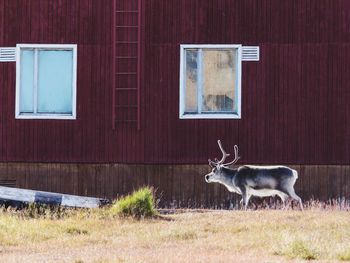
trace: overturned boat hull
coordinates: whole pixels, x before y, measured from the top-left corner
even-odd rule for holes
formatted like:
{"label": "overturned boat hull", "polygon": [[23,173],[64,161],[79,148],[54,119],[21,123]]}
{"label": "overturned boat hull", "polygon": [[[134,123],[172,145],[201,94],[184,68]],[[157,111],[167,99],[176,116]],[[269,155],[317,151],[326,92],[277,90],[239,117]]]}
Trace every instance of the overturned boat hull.
{"label": "overturned boat hull", "polygon": [[85,208],[97,208],[109,203],[109,200],[105,199],[65,194],[40,191],[25,189],[15,188],[0,186],[0,200],[4,202],[8,201],[14,203],[36,203],[52,205],[59,205],[68,207]]}

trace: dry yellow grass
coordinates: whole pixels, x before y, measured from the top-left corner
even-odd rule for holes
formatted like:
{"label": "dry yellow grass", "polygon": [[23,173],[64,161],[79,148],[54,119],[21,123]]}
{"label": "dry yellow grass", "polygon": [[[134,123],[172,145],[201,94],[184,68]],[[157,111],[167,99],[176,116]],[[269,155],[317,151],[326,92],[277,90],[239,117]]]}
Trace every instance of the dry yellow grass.
{"label": "dry yellow grass", "polygon": [[184,213],[166,216],[162,219],[146,220],[137,220],[113,218],[104,210],[89,212],[75,212],[63,219],[55,220],[42,218],[36,219],[27,219],[5,212],[0,213],[0,262],[185,262],[301,262],[305,259],[326,262],[334,262],[340,260],[350,260],[350,212],[334,211],[308,210],[304,212],[296,211],[267,210],[255,211],[209,211],[201,213],[188,211]]}

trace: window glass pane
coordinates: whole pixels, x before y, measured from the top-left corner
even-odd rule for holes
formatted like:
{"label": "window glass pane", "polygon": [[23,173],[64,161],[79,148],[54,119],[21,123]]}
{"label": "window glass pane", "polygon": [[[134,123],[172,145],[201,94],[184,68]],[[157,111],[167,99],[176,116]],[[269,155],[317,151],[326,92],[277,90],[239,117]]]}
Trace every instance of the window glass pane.
{"label": "window glass pane", "polygon": [[186,49],[186,89],[185,112],[197,112],[197,95],[198,69],[197,60],[198,54],[198,50],[192,50],[188,49],[187,51]]}
{"label": "window glass pane", "polygon": [[38,83],[38,113],[65,113],[69,114],[72,113],[72,82],[73,60],[73,51],[60,51],[54,50],[50,51],[46,50],[39,50]]}
{"label": "window glass pane", "polygon": [[236,76],[235,72],[236,68],[236,50],[231,49],[223,50],[203,49],[203,55],[202,59],[203,63],[203,100],[202,111],[216,112],[225,111],[235,111],[236,107],[236,82],[235,80]]}
{"label": "window glass pane", "polygon": [[20,112],[23,113],[32,113],[34,110],[33,104],[34,76],[34,51],[32,50],[22,50],[21,53],[21,66],[20,71],[21,80],[19,104],[20,104]]}

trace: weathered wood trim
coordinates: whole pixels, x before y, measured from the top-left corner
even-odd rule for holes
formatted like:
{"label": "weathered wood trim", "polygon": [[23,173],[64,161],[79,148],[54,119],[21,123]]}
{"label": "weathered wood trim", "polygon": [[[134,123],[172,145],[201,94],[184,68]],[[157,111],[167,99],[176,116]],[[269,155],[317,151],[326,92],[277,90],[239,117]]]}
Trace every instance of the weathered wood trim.
{"label": "weathered wood trim", "polygon": [[[230,193],[223,187],[217,184],[207,184],[204,180],[204,175],[211,170],[207,165],[137,165],[115,164],[72,164],[28,163],[0,163],[0,182],[13,182],[15,187],[35,190],[112,199],[129,193],[142,186],[149,185],[155,187],[160,207],[221,208],[228,208],[236,205],[240,200],[240,196]],[[350,199],[350,165],[290,165],[290,167],[297,170],[299,174],[295,187],[296,191],[304,201],[314,199],[325,201],[334,198],[341,198]]]}

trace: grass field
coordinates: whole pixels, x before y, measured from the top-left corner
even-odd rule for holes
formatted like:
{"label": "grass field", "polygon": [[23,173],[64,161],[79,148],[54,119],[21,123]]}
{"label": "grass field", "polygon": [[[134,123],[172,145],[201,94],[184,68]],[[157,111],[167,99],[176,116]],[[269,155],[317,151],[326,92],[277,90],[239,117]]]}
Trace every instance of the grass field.
{"label": "grass field", "polygon": [[4,211],[0,213],[0,262],[187,262],[302,262],[306,260],[313,260],[317,262],[332,262],[350,260],[350,213],[345,211],[310,209],[303,212],[290,210],[286,211],[278,210],[243,211],[187,211],[171,215],[162,216],[156,219],[140,220],[113,218],[106,209],[96,211],[77,211],[69,212],[60,219],[53,218],[52,214],[45,216],[36,216],[20,213]]}

